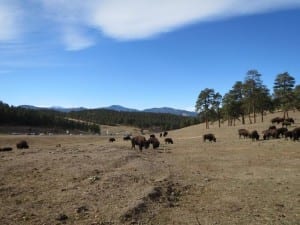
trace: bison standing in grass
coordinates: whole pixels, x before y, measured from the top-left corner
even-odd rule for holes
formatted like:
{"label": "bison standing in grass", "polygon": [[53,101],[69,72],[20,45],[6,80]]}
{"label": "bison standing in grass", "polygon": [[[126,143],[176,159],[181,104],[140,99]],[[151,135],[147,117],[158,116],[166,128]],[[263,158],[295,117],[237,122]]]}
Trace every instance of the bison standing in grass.
{"label": "bison standing in grass", "polygon": [[116,139],[112,137],[110,139],[109,137],[109,142],[113,142],[117,140]]}
{"label": "bison standing in grass", "polygon": [[270,137],[274,138],[278,138],[278,134],[277,129],[270,129],[263,131],[263,139],[266,140],[270,139]]}
{"label": "bison standing in grass", "polygon": [[140,135],[138,136],[136,136],[131,139],[132,147],[132,149],[135,149],[135,145],[138,145],[139,147],[139,149],[141,152],[144,146],[146,150],[147,149],[149,148],[149,143],[150,145],[149,141],[147,141],[145,137]]}
{"label": "bison standing in grass", "polygon": [[283,137],[288,130],[287,128],[281,127],[283,128],[278,128],[277,131],[277,136],[279,137]]}
{"label": "bison standing in grass", "polygon": [[239,128],[238,133],[240,139],[242,135],[244,138],[248,138],[250,136],[250,132],[248,130],[244,129],[240,129]]}
{"label": "bison standing in grass", "polygon": [[259,140],[259,136],[260,137],[257,131],[258,130],[255,130],[251,132],[249,136],[252,140]]}
{"label": "bison standing in grass", "polygon": [[28,149],[29,147],[28,143],[24,140],[21,141],[16,144],[17,149]]}
{"label": "bison standing in grass", "polygon": [[282,123],[285,119],[280,117],[276,117],[272,119],[271,118],[271,122],[272,124],[277,123],[277,124]]}
{"label": "bison standing in grass", "polygon": [[300,127],[295,128],[292,132],[293,134],[293,140],[295,141],[300,139]]}
{"label": "bison standing in grass", "polygon": [[165,143],[168,144],[173,144],[173,142],[172,138],[165,138]]}
{"label": "bison standing in grass", "polygon": [[159,140],[154,136],[150,136],[149,141],[148,139],[149,144],[152,144],[153,148],[154,149],[158,148],[160,144]]}
{"label": "bison standing in grass", "polygon": [[204,143],[207,139],[208,140],[211,142],[213,141],[216,142],[216,138],[214,134],[210,133],[209,134],[205,134],[204,133],[203,138]]}

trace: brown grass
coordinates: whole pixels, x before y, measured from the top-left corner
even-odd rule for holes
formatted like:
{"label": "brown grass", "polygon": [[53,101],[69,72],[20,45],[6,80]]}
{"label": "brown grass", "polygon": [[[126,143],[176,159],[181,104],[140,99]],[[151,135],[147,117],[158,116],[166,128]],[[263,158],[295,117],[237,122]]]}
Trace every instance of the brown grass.
{"label": "brown grass", "polygon": [[[166,145],[160,137],[161,145],[158,150],[151,149],[141,152],[131,149],[131,144],[122,140],[122,135],[127,132],[136,133],[138,129],[122,127],[104,127],[118,140],[112,143],[108,143],[108,136],[0,136],[0,147],[10,146],[15,148],[10,152],[0,152],[0,225],[22,224],[39,225],[65,224],[92,225],[125,224],[193,224],[197,225],[224,224],[271,224],[300,224],[300,194],[299,190],[300,184],[300,142],[281,139],[253,141],[249,139],[239,139],[237,133],[238,128],[261,131],[268,128],[270,119],[279,114],[269,114],[263,123],[240,125],[229,127],[224,123],[220,129],[214,123],[207,131],[203,124],[169,132],[168,137],[172,137],[174,144]],[[216,143],[203,142],[202,135],[209,132],[214,133],[217,139]],[[14,144],[23,139],[29,143],[30,148],[25,150],[17,150]],[[300,125],[300,112],[290,112],[290,116],[296,119],[295,127]]]}

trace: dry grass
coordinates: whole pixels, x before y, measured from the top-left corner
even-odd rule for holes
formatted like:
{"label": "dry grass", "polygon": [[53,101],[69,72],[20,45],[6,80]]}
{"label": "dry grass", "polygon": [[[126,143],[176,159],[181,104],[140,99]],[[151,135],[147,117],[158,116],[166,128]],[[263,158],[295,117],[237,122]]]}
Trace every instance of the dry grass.
{"label": "dry grass", "polygon": [[[237,130],[242,127],[250,130],[257,129],[260,133],[270,125],[270,118],[278,115],[272,114],[266,117],[264,123],[242,125],[238,123],[234,128],[223,125],[219,129],[215,123],[206,131],[203,124],[169,132],[168,136],[173,138],[174,144],[165,145],[160,137],[161,145],[158,150],[151,149],[141,152],[131,149],[131,144],[122,140],[122,135],[127,132],[137,133],[137,129],[122,127],[105,127],[109,134],[115,134],[117,141],[109,144],[107,136],[0,136],[0,147],[9,146],[15,147],[12,152],[0,152],[0,225],[23,224],[45,225],[60,224],[97,225],[120,224],[210,224],[246,224],[300,224],[300,190],[300,142],[281,139],[265,141],[254,141],[238,138]],[[202,135],[207,132],[214,133],[217,139],[216,143],[202,142]],[[15,143],[22,139],[26,139],[31,147],[26,150],[16,150]],[[300,113],[290,112],[290,116],[296,119],[297,127],[300,122]],[[56,147],[58,143],[62,147]]]}

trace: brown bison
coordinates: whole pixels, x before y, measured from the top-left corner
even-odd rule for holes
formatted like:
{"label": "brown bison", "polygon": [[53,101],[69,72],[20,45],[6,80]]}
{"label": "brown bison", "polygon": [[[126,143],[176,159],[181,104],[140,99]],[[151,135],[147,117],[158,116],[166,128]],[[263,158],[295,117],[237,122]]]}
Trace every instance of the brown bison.
{"label": "brown bison", "polygon": [[285,119],[280,117],[276,117],[272,119],[271,118],[271,122],[272,124],[277,123],[277,124],[282,123]]}
{"label": "brown bison", "polygon": [[259,140],[259,136],[260,137],[257,131],[258,130],[255,130],[251,132],[249,136],[252,140]]}
{"label": "brown bison", "polygon": [[283,137],[288,130],[287,128],[281,127],[283,128],[278,128],[277,131],[277,137]]}
{"label": "brown bison", "polygon": [[140,135],[138,136],[136,136],[131,139],[132,147],[132,149],[135,149],[135,145],[138,145],[139,147],[139,149],[141,152],[144,146],[146,150],[147,149],[149,148],[149,143],[150,145],[149,141],[147,141],[145,137]]}
{"label": "brown bison", "polygon": [[166,130],[163,134],[163,137],[165,137],[169,134],[168,133]]}
{"label": "brown bison", "polygon": [[152,134],[151,133],[150,138],[155,138],[155,136],[156,135]]}
{"label": "brown bison", "polygon": [[249,137],[250,133],[248,130],[244,129],[240,129],[239,128],[238,133],[240,139],[242,135],[244,138]]}
{"label": "brown bison", "polygon": [[298,128],[293,129],[292,134],[293,132],[293,140],[295,141],[300,139],[300,127],[296,127]]}
{"label": "brown bison", "polygon": [[292,118],[287,118],[284,120],[293,124],[295,123],[294,119]]}
{"label": "brown bison", "polygon": [[266,140],[270,139],[270,137],[274,138],[278,138],[278,134],[277,129],[270,129],[263,131],[263,139]]}
{"label": "brown bison", "polygon": [[131,136],[129,135],[127,135],[123,137],[123,139],[124,141],[131,140]]}
{"label": "brown bison", "polygon": [[210,133],[209,134],[205,134],[204,133],[203,138],[204,143],[207,139],[208,140],[211,142],[213,141],[216,142],[216,139],[214,134]]}
{"label": "brown bison", "polygon": [[12,147],[2,147],[4,148],[0,148],[0,152],[3,151],[3,152],[6,151],[12,151]]}
{"label": "brown bison", "polygon": [[155,137],[151,136],[153,137],[150,137],[148,141],[150,145],[151,143],[153,148],[154,149],[155,149],[159,147],[160,143],[158,139],[154,136]]}
{"label": "brown bison", "polygon": [[112,137],[110,139],[109,137],[109,142],[113,142],[117,140],[116,139]]}
{"label": "brown bison", "polygon": [[289,139],[287,138],[293,139],[293,131],[287,131],[286,133],[285,131],[284,137],[285,135],[285,139]]}
{"label": "brown bison", "polygon": [[173,144],[173,142],[172,138],[165,138],[165,144]]}
{"label": "brown bison", "polygon": [[17,149],[28,149],[29,147],[28,143],[24,140],[21,141],[16,144]]}

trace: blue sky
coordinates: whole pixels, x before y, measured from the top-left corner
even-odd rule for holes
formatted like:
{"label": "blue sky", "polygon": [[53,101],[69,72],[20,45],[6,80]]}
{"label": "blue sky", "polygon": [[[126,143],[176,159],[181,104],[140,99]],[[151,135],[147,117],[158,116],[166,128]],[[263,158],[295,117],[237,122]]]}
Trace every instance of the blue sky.
{"label": "blue sky", "polygon": [[91,108],[104,107],[115,104],[138,109],[167,106],[182,109],[193,110],[199,93],[206,88],[212,88],[223,95],[230,90],[236,81],[243,81],[248,70],[257,69],[262,75],[263,82],[271,91],[277,74],[288,71],[296,80],[296,84],[300,84],[300,0],[254,0],[250,2],[245,0],[171,0],[112,0],[69,1],[59,0],[0,0],[0,100],[12,105],[29,104],[39,106],[87,107]]}

